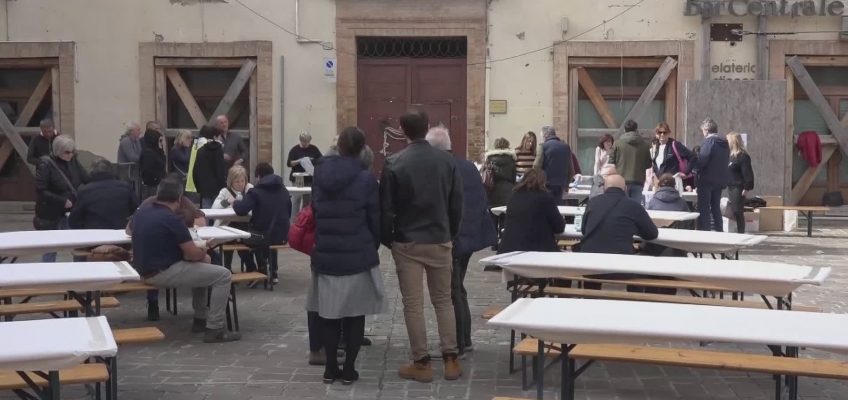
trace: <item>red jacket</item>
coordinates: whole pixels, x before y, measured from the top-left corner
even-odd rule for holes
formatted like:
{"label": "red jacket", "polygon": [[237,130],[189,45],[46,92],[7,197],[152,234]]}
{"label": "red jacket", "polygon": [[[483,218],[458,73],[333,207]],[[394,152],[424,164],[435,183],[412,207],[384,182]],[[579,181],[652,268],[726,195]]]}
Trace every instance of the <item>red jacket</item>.
{"label": "red jacket", "polygon": [[799,136],[796,146],[802,158],[808,163],[810,167],[816,167],[820,164],[822,159],[821,144],[818,134],[814,131],[804,131]]}

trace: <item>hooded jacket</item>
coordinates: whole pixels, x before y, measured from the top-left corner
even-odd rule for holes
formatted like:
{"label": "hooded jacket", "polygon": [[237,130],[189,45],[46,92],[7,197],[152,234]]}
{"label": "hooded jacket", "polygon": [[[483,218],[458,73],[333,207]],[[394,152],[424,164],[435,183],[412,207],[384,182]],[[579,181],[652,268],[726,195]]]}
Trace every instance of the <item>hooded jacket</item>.
{"label": "hooded jacket", "polygon": [[262,177],[254,187],[244,195],[244,200],[233,202],[233,208],[237,215],[244,216],[251,212],[250,227],[253,232],[261,234],[265,236],[269,244],[281,244],[286,242],[289,228],[289,217],[291,213],[291,201],[287,190],[283,183],[282,177],[273,174]]}
{"label": "hooded jacket", "polygon": [[730,155],[728,141],[716,134],[710,134],[705,139],[701,147],[699,155],[694,167],[692,169],[697,176],[697,188],[723,188],[727,186],[729,179],[729,171],[728,167]]}
{"label": "hooded jacket", "polygon": [[147,186],[157,186],[161,180],[166,174],[166,160],[164,152],[159,146],[161,135],[158,131],[148,130],[142,138],[143,149],[139,161],[139,167],[142,183]]}
{"label": "hooded jacket", "polygon": [[609,158],[609,164],[614,164],[618,173],[622,176],[628,184],[641,184],[645,182],[645,170],[652,167],[652,163],[650,151],[651,145],[649,141],[644,139],[638,132],[625,132],[619,139],[614,142]]}
{"label": "hooded jacket", "polygon": [[376,176],[364,168],[358,158],[342,156],[326,156],[318,161],[315,167],[312,191],[312,207],[316,223],[315,246],[311,255],[311,265],[313,270],[318,273],[337,276],[354,275],[371,269],[379,265],[378,249],[380,244],[380,213],[379,192]]}
{"label": "hooded jacket", "polygon": [[508,202],[513,190],[516,180],[517,169],[516,166],[516,156],[514,151],[510,150],[494,150],[485,153],[486,161],[492,163],[494,172],[493,176],[494,186],[492,190],[488,193],[489,207],[505,206]]}
{"label": "hooded jacket", "polygon": [[679,192],[674,187],[660,187],[654,194],[648,203],[646,208],[649,210],[672,211],[681,211],[686,212],[690,211],[689,207],[685,200],[681,197]]}
{"label": "hooded jacket", "polygon": [[84,185],[78,190],[77,199],[70,213],[68,222],[71,229],[122,229],[126,226],[127,222],[138,206],[138,200],[130,184],[119,180],[114,174],[94,172],[90,176],[90,183]]}
{"label": "hooded jacket", "polygon": [[226,187],[227,164],[224,159],[224,153],[222,143],[213,140],[209,140],[197,151],[192,173],[195,185],[198,193],[204,198],[215,198],[221,189]]}

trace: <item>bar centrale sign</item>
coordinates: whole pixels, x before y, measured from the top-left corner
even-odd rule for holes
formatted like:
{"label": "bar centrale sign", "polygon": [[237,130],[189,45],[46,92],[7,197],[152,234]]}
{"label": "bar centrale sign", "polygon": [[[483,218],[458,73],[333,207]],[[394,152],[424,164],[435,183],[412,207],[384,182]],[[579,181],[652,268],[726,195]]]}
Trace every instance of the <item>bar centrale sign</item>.
{"label": "bar centrale sign", "polygon": [[845,2],[838,0],[685,0],[684,16],[702,16],[707,17],[724,15],[739,16],[772,16],[781,17],[843,16],[845,9]]}

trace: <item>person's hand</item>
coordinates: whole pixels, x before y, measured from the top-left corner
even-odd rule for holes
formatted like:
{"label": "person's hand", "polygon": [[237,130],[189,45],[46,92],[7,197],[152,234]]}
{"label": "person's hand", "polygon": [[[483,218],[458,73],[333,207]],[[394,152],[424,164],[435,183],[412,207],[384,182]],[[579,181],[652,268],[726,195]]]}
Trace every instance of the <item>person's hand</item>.
{"label": "person's hand", "polygon": [[67,199],[65,203],[65,208],[68,209],[72,208],[73,206],[73,202],[69,199]]}
{"label": "person's hand", "polygon": [[222,207],[226,208],[230,207],[231,204],[229,200],[227,199],[223,199],[221,202]]}
{"label": "person's hand", "polygon": [[228,154],[225,153],[224,155],[224,159],[229,162],[230,161],[232,160],[232,156]]}

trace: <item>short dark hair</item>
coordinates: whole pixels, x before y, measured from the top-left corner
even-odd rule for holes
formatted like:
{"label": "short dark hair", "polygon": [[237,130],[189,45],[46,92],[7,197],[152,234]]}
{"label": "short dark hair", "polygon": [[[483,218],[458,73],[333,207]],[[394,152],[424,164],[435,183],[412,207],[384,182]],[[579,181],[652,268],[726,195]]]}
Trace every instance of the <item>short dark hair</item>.
{"label": "short dark hair", "polygon": [[675,179],[672,174],[666,173],[662,175],[661,175],[658,180],[658,186],[661,187],[670,187],[674,188],[676,184]]}
{"label": "short dark hair", "polygon": [[429,128],[429,122],[428,115],[422,110],[411,110],[400,117],[400,126],[407,137],[414,140],[424,138]]}
{"label": "short dark hair", "polygon": [[256,165],[255,170],[255,176],[261,178],[270,175],[274,174],[274,169],[269,163],[265,162],[261,162]]}
{"label": "short dark hair", "polygon": [[220,135],[220,129],[213,125],[204,125],[200,130],[199,135],[203,138],[210,140],[214,139],[215,137]]}
{"label": "short dark hair", "polygon": [[624,128],[625,132],[634,132],[638,130],[638,125],[635,120],[629,119],[624,123]]}
{"label": "short dark hair", "polygon": [[357,127],[352,126],[344,129],[339,135],[337,142],[337,148],[340,155],[358,157],[365,144],[365,136],[362,130]]}
{"label": "short dark hair", "polygon": [[112,163],[106,159],[98,159],[92,164],[91,174],[107,175],[111,176],[115,176],[115,171]]}
{"label": "short dark hair", "polygon": [[532,168],[523,175],[521,180],[514,188],[514,192],[527,191],[537,191],[548,192],[546,185],[546,174],[541,168]]}
{"label": "short dark hair", "polygon": [[179,202],[183,192],[182,181],[166,178],[161,180],[158,186],[157,191],[156,199],[161,202],[172,203]]}
{"label": "short dark hair", "polygon": [[54,127],[54,124],[52,120],[48,118],[46,118],[41,120],[39,126],[42,128]]}

